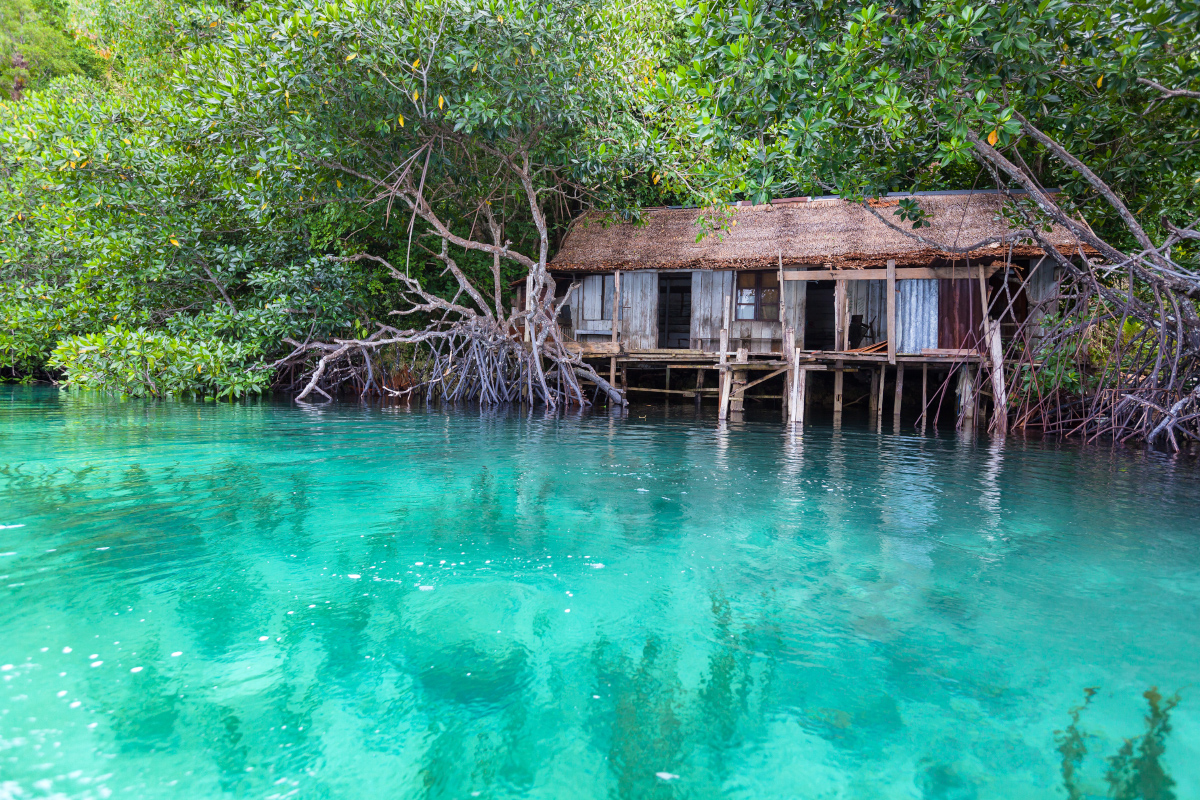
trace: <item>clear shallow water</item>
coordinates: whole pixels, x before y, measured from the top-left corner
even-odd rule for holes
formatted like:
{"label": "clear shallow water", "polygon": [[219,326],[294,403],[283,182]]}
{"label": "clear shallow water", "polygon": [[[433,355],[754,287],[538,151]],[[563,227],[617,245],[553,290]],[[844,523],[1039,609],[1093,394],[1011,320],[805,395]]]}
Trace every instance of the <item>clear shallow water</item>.
{"label": "clear shallow water", "polygon": [[791,439],[772,421],[730,428],[642,409],[624,420],[369,409],[126,403],[0,386],[0,526],[0,613],[0,800],[48,797],[555,798],[1037,798],[1064,796],[1059,738],[1090,686],[1098,690],[1077,724],[1088,752],[1079,766],[1083,795],[1106,796],[1105,772],[1124,739],[1145,733],[1146,689],[1179,694],[1162,760],[1179,798],[1200,798],[1200,476],[1193,462],[1028,443],[885,435],[815,427]]}

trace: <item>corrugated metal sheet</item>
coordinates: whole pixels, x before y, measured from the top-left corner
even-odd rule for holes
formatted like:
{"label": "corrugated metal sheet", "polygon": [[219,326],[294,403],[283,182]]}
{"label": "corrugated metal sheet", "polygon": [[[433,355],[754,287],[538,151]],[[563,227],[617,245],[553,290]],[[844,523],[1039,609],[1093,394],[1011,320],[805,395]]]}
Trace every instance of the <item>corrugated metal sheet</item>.
{"label": "corrugated metal sheet", "polygon": [[896,353],[919,354],[924,348],[937,348],[938,342],[939,282],[934,279],[897,281],[897,307],[896,311],[898,332]]}

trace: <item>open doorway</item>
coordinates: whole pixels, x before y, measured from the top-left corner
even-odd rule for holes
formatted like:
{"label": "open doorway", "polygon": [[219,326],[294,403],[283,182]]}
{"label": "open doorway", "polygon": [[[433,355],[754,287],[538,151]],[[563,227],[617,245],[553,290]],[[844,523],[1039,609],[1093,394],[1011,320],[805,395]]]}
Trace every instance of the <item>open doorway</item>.
{"label": "open doorway", "polygon": [[834,301],[835,289],[835,281],[809,281],[807,285],[805,312],[805,331],[804,346],[806,350],[835,350],[836,346]]}
{"label": "open doorway", "polygon": [[690,343],[691,297],[692,277],[690,271],[675,275],[659,275],[658,314],[659,347],[669,349],[687,349]]}

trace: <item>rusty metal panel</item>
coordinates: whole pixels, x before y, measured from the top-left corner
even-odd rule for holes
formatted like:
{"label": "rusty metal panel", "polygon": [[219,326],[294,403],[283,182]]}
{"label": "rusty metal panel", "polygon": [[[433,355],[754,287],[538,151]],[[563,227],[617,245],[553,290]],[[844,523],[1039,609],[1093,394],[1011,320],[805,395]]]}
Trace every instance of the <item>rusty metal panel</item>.
{"label": "rusty metal panel", "polygon": [[897,353],[918,354],[924,349],[938,347],[939,291],[939,283],[936,279],[897,280]]}
{"label": "rusty metal panel", "polygon": [[983,311],[977,280],[972,278],[944,279],[939,280],[938,339],[938,347],[952,349],[978,349]]}

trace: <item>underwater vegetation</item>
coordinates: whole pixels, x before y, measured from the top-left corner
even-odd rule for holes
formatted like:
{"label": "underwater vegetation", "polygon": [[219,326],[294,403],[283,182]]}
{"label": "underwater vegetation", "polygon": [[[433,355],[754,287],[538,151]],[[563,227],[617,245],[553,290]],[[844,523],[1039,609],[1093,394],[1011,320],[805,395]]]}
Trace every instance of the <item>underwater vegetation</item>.
{"label": "underwater vegetation", "polygon": [[[1107,795],[1115,800],[1177,800],[1173,788],[1176,784],[1167,772],[1162,760],[1166,750],[1166,740],[1171,731],[1170,714],[1180,700],[1178,692],[1165,700],[1155,686],[1142,693],[1148,705],[1145,721],[1146,731],[1141,735],[1126,739],[1115,755],[1106,758],[1107,768],[1104,778],[1108,785]],[[1085,690],[1084,702],[1070,710],[1071,723],[1064,730],[1055,732],[1061,756],[1063,784],[1069,800],[1083,800],[1098,794],[1085,789],[1082,775],[1083,760],[1088,753],[1086,742],[1088,735],[1079,728],[1080,718],[1098,691],[1098,687],[1090,687]]]}

